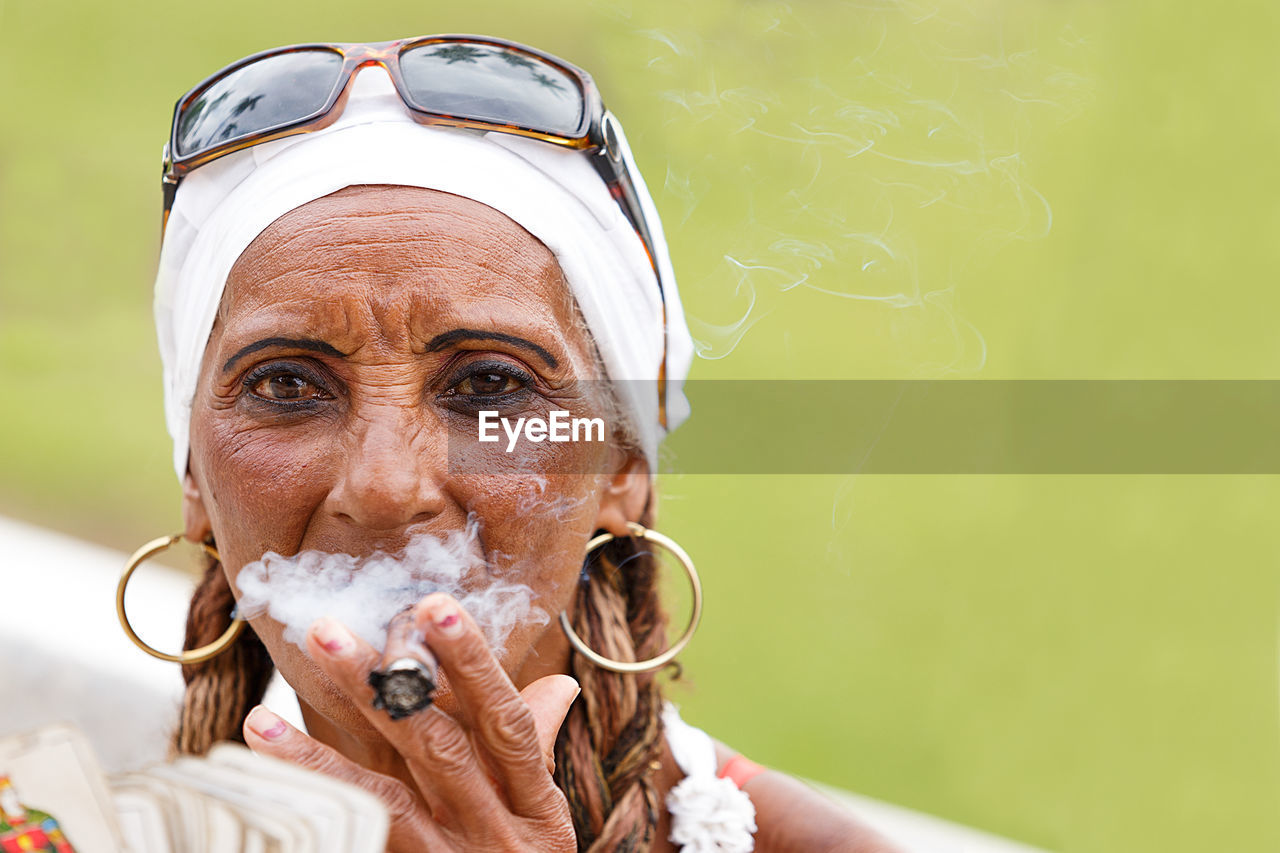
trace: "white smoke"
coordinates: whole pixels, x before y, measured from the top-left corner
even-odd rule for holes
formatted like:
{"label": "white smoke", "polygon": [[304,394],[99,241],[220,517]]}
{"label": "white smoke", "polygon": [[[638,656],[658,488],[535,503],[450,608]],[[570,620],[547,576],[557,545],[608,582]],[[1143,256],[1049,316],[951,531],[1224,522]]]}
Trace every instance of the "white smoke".
{"label": "white smoke", "polygon": [[547,487],[549,483],[548,478],[535,472],[527,473],[521,487],[515,491],[516,503],[515,514],[520,517],[537,518],[563,523],[582,507],[590,498],[586,495],[576,498],[568,495],[552,493],[548,494]]}
{"label": "white smoke", "polygon": [[1085,112],[1095,96],[1090,41],[1072,28],[1073,4],[947,3],[936,0],[862,0],[810,3],[766,2],[731,4],[675,24],[654,5],[614,0],[628,11],[619,29],[631,36],[652,106],[660,116],[661,132],[632,129],[632,144],[645,156],[665,163],[665,181],[651,181],[681,277],[698,283],[685,294],[684,307],[700,359],[724,359],[764,329],[783,332],[782,348],[766,348],[774,365],[788,356],[787,322],[807,322],[813,309],[860,324],[846,362],[867,374],[930,377],[977,374],[987,362],[985,334],[965,316],[963,294],[991,288],[987,269],[1003,245],[1045,238],[1053,224],[1049,199],[1038,189],[1040,153],[1051,146],[1060,126]]}
{"label": "white smoke", "polygon": [[426,533],[415,533],[401,551],[390,553],[379,551],[364,557],[307,550],[288,557],[271,551],[243,568],[235,580],[241,594],[237,605],[239,616],[250,618],[265,614],[285,626],[284,638],[304,649],[306,630],[321,616],[335,618],[377,649],[385,648],[387,625],[394,615],[434,591],[452,595],[481,627],[490,645],[500,652],[514,626],[523,623],[545,624],[550,620],[545,611],[533,605],[533,591],[526,585],[493,579],[474,546],[480,525],[472,515],[463,531],[455,531],[442,539]]}

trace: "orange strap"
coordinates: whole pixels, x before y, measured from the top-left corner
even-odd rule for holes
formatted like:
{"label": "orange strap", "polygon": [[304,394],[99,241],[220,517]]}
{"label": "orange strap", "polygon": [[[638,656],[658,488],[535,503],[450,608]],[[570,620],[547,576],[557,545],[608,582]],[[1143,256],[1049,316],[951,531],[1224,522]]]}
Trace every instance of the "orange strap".
{"label": "orange strap", "polygon": [[728,778],[741,790],[751,779],[763,772],[766,768],[748,759],[741,754],[737,754],[728,760],[717,775],[721,778]]}

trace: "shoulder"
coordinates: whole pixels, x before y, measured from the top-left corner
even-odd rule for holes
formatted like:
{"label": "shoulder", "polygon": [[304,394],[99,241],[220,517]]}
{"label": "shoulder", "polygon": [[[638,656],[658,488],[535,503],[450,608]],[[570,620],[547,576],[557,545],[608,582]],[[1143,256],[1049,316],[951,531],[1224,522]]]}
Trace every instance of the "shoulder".
{"label": "shoulder", "polygon": [[[750,797],[756,811],[755,850],[761,853],[776,853],[780,851],[828,851],[837,853],[900,853],[900,849],[882,837],[845,808],[809,786],[783,773],[761,767],[759,771],[733,775],[744,780],[742,788]],[[730,761],[738,757],[736,752],[723,744],[715,741],[718,772],[722,772]]]}
{"label": "shoulder", "polygon": [[[750,800],[745,817],[749,826],[754,808],[754,849],[749,838],[715,822],[724,848],[776,853],[901,853],[900,849],[882,837],[845,808],[809,786],[785,774],[753,763],[700,730],[683,722],[674,706],[668,704],[662,712],[666,738],[662,771],[657,781],[661,798],[669,808],[662,810],[656,849],[669,849],[665,843],[670,837],[672,808],[679,810],[682,797],[678,789],[690,775],[716,782],[716,800],[725,797],[724,786],[736,796],[735,784]],[[692,798],[701,807],[706,807],[707,792],[695,792]],[[737,812],[726,803],[712,810]]]}

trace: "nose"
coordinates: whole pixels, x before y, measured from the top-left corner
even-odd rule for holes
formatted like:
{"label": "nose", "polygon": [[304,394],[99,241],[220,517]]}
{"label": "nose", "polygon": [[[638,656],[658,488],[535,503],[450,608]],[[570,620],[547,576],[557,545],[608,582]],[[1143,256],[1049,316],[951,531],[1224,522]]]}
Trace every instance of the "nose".
{"label": "nose", "polygon": [[442,485],[447,468],[443,431],[433,429],[411,408],[387,405],[365,410],[350,431],[344,460],[337,460],[341,473],[329,497],[330,511],[341,520],[372,531],[392,532],[434,518],[445,509],[446,500]]}

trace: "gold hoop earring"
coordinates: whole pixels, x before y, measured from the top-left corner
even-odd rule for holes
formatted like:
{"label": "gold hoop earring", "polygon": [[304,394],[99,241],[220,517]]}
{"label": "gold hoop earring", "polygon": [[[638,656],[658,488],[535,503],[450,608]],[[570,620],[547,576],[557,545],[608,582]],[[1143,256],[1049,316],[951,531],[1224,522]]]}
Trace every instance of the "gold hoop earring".
{"label": "gold hoop earring", "polygon": [[[227,650],[237,639],[245,624],[243,619],[235,618],[225,632],[215,641],[205,646],[175,654],[162,652],[145,643],[132,628],[125,611],[125,591],[131,576],[141,563],[173,546],[183,537],[179,533],[171,536],[160,537],[145,544],[132,554],[118,583],[116,595],[116,610],[121,625],[128,638],[143,651],[153,657],[170,662],[185,664],[193,664],[207,661]],[[212,546],[201,543],[203,550],[216,560],[220,560],[219,554]]]}
{"label": "gold hoop earring", "polygon": [[[571,626],[568,615],[564,610],[559,615],[560,625],[573,648],[597,666],[613,672],[634,674],[656,670],[671,662],[687,645],[692,638],[700,621],[702,606],[702,587],[691,558],[675,541],[664,535],[634,522],[627,522],[632,537],[643,539],[667,550],[675,556],[688,575],[692,587],[693,601],[691,620],[680,638],[664,652],[648,660],[632,662],[607,658],[588,647]],[[586,546],[587,555],[600,546],[616,538],[613,533],[605,533],[591,539]]]}

